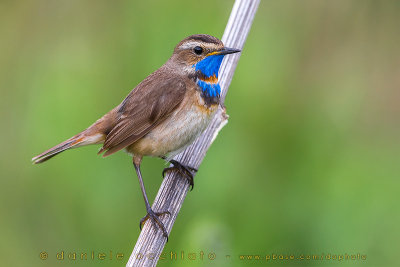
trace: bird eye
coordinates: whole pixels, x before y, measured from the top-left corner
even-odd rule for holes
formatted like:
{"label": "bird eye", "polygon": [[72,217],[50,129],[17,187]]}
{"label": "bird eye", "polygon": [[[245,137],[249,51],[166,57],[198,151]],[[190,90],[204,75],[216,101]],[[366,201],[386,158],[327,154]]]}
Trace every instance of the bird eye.
{"label": "bird eye", "polygon": [[203,48],[199,46],[195,46],[197,47],[193,47],[195,48],[193,49],[196,54],[198,55],[202,54],[203,50]]}

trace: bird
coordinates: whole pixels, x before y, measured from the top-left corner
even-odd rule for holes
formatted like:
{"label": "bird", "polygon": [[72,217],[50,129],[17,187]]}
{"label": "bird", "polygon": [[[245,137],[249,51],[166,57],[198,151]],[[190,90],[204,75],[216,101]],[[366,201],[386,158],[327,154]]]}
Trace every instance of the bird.
{"label": "bird", "polygon": [[165,214],[170,215],[169,211],[153,211],[150,205],[145,188],[140,167],[143,157],[148,156],[161,158],[173,165],[163,170],[163,177],[167,171],[178,171],[186,176],[191,189],[194,185],[193,178],[196,169],[172,159],[188,146],[207,128],[221,103],[221,88],[218,82],[218,73],[223,59],[226,55],[241,52],[241,50],[224,46],[223,42],[214,36],[203,34],[195,34],[185,38],[177,44],[171,57],[162,66],[147,77],[132,90],[121,103],[107,113],[86,129],[61,143],[32,158],[34,164],[42,163],[66,150],[94,144],[103,144],[98,153],[105,157],[123,149],[130,155],[136,172],[144,199],[147,213],[139,222],[140,229],[149,218],[156,228],[157,224],[168,241],[168,234],[165,227],[159,217]]}

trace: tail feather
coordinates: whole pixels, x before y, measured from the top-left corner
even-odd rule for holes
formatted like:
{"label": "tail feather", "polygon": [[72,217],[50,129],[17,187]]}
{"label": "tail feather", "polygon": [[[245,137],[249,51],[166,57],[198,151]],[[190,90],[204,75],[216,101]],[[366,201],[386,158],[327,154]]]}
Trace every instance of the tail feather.
{"label": "tail feather", "polygon": [[71,138],[40,154],[33,158],[32,157],[32,161],[34,164],[38,164],[43,162],[68,149],[70,149],[78,147],[85,145],[100,143],[104,140],[104,136],[103,134],[99,134],[92,136],[85,136],[83,132],[79,134],[78,134]]}

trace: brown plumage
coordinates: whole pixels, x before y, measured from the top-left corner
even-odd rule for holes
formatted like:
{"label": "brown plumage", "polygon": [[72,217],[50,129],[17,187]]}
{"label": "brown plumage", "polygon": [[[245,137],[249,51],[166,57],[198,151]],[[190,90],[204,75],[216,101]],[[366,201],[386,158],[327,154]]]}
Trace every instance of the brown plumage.
{"label": "brown plumage", "polygon": [[[143,156],[151,156],[160,157],[169,160],[191,143],[203,132],[210,122],[219,104],[219,94],[208,95],[205,87],[199,86],[199,80],[213,86],[218,83],[218,72],[219,66],[212,66],[218,71],[208,76],[194,66],[208,57],[219,55],[220,57],[214,64],[220,64],[224,55],[239,52],[239,50],[226,48],[221,41],[214,37],[207,35],[192,35],[181,41],[176,47],[171,57],[166,63],[136,86],[121,103],[85,130],[60,144],[40,154],[32,159],[34,163],[41,163],[68,149],[93,144],[104,144],[99,152],[107,156],[124,149],[133,156],[133,162],[138,175],[148,214],[141,222],[141,224],[150,217],[163,231],[164,235],[168,235],[158,216],[167,212],[156,213],[152,211],[148,201],[140,171],[140,164]],[[192,169],[175,161],[171,161],[179,171],[187,173],[192,184],[193,178]],[[204,60],[202,65],[208,72],[207,65]]]}
{"label": "brown plumage", "polygon": [[[166,72],[158,71],[147,78],[129,94],[119,107],[117,113],[117,120],[112,129],[108,134],[100,153],[105,151],[104,156],[112,154],[128,146],[137,141],[162,122],[181,104],[186,92],[186,87],[185,82],[181,79],[172,78],[168,77]],[[157,76],[156,80],[153,76]]]}

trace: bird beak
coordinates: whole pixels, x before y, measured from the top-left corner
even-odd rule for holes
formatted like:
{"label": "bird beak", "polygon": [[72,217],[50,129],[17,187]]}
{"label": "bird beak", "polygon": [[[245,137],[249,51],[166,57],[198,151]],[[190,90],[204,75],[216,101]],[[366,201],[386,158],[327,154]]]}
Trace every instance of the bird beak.
{"label": "bird beak", "polygon": [[225,47],[221,50],[217,52],[220,52],[217,54],[222,55],[231,54],[239,52],[241,52],[241,50],[232,48]]}
{"label": "bird beak", "polygon": [[218,51],[215,51],[208,54],[207,56],[216,55],[224,55],[231,54],[239,52],[241,52],[241,50],[232,48],[224,47],[224,48]]}

